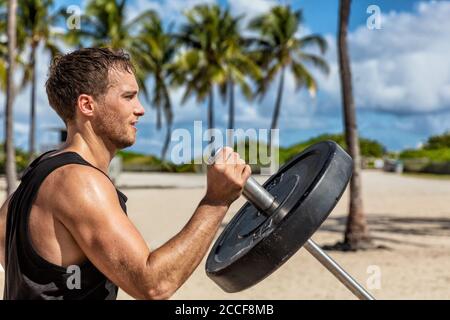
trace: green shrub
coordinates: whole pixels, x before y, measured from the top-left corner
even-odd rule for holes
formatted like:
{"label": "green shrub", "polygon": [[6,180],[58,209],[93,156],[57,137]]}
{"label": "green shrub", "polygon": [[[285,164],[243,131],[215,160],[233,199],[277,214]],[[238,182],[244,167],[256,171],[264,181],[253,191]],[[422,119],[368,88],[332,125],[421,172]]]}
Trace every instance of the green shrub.
{"label": "green shrub", "polygon": [[[28,166],[29,162],[29,157],[28,153],[16,147],[15,151],[16,155],[15,154],[16,169],[19,174],[21,172]],[[5,174],[5,161],[4,146],[3,144],[0,144],[0,174]]]}
{"label": "green shrub", "polygon": [[176,165],[172,163],[167,161],[163,163],[158,157],[151,155],[147,155],[129,151],[120,151],[116,154],[122,158],[122,166],[124,171],[148,171],[171,172],[195,172],[194,164],[188,164]]}
{"label": "green shrub", "polygon": [[409,149],[404,151],[400,153],[400,159],[427,159],[431,161],[438,162],[450,162],[450,147],[446,148],[436,149]]}
{"label": "green shrub", "polygon": [[428,140],[424,146],[424,149],[431,150],[433,150],[445,148],[450,148],[450,132],[447,132],[441,135],[431,136]]}
{"label": "green shrub", "polygon": [[[346,150],[346,145],[344,137],[342,134],[323,134],[316,137],[310,139],[304,142],[291,146],[287,148],[280,148],[280,164],[285,162],[289,160],[297,154],[305,149],[309,146],[318,142],[326,140],[331,140],[336,142],[342,147]],[[370,157],[381,158],[386,152],[385,147],[380,143],[375,140],[368,139],[364,138],[360,138],[360,147],[361,155],[365,157]]]}

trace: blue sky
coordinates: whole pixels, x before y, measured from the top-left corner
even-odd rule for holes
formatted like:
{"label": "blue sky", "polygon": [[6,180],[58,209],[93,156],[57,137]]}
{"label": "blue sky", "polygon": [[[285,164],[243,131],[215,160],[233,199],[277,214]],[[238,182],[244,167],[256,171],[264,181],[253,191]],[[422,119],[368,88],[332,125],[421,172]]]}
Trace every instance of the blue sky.
{"label": "blue sky", "polygon": [[[430,136],[450,130],[450,47],[450,1],[374,0],[358,0],[353,2],[350,27],[349,42],[352,64],[354,91],[360,136],[380,140],[390,151],[417,147]],[[332,71],[328,77],[316,74],[319,86],[318,95],[313,99],[304,91],[295,92],[293,78],[287,75],[279,126],[281,145],[286,146],[319,134],[342,132],[342,118],[336,47],[336,37],[338,13],[338,0],[277,1],[273,0],[219,0],[222,6],[229,6],[234,14],[246,13],[247,20],[279,3],[289,3],[295,8],[303,8],[304,25],[299,34],[319,33],[326,37],[330,47],[325,57],[330,65]],[[247,102],[238,91],[236,99],[237,109],[236,126],[242,128],[267,128],[270,124],[276,91],[273,87],[262,101]],[[63,124],[48,106],[44,85],[49,59],[46,53],[40,51],[38,73],[38,142],[43,145],[56,142],[57,136],[46,128]],[[212,0],[168,0],[160,1],[134,0],[129,2],[129,17],[133,16],[145,9],[153,9],[159,12],[165,22],[172,21],[179,23],[183,21],[182,11],[197,3],[216,2]],[[155,110],[143,99],[148,112],[139,124],[137,143],[129,149],[141,152],[159,154],[165,131],[155,131]],[[206,121],[206,105],[199,105],[193,100],[181,106],[179,101],[183,90],[175,89],[171,92],[174,100],[175,128],[186,128],[192,131],[194,119]],[[26,149],[28,138],[29,88],[25,88],[16,101],[15,121],[16,143]],[[365,24],[370,14],[366,12],[368,6],[374,4],[381,9],[381,29],[370,30]],[[216,99],[216,123],[219,128],[225,129],[227,121],[227,108]],[[70,1],[56,1],[56,7],[78,5],[83,9],[85,1]],[[0,94],[0,102],[4,103],[4,97]]]}

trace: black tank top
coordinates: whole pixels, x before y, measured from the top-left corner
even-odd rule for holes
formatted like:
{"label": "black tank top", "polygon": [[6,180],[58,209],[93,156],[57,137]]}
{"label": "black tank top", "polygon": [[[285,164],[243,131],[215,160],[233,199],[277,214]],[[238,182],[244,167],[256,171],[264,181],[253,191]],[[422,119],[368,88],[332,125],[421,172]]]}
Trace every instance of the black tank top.
{"label": "black tank top", "polygon": [[[32,204],[36,198],[39,188],[46,177],[54,170],[68,164],[77,164],[90,166],[95,168],[75,152],[65,152],[49,157],[50,153],[57,152],[53,150],[43,154],[31,163],[22,176],[20,185],[14,193],[9,202],[6,227],[5,260],[5,276],[4,299],[62,300],[67,299],[91,299],[112,300],[116,299],[118,287],[105,277],[89,260],[78,266],[79,270],[66,268],[50,263],[43,258],[33,249],[28,227],[28,223]],[[121,208],[126,212],[126,205],[127,197],[116,188]],[[78,285],[74,285],[73,277],[77,271],[80,277]]]}

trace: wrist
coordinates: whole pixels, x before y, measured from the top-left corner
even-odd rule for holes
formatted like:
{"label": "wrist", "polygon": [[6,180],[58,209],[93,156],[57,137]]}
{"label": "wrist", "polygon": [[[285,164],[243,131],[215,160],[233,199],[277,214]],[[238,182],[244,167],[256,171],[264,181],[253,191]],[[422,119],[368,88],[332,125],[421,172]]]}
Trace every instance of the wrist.
{"label": "wrist", "polygon": [[225,212],[229,209],[230,205],[230,203],[216,199],[211,198],[206,195],[205,195],[200,202],[200,205],[203,206],[214,207],[220,210],[224,210]]}

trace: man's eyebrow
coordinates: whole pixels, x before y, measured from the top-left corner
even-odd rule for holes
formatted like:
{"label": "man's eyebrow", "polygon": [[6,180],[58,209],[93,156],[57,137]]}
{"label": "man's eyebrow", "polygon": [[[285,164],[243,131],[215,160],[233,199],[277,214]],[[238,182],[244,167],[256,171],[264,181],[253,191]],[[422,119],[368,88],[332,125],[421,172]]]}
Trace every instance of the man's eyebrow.
{"label": "man's eyebrow", "polygon": [[125,91],[121,94],[126,95],[135,95],[139,92],[136,90],[128,90],[126,91]]}

